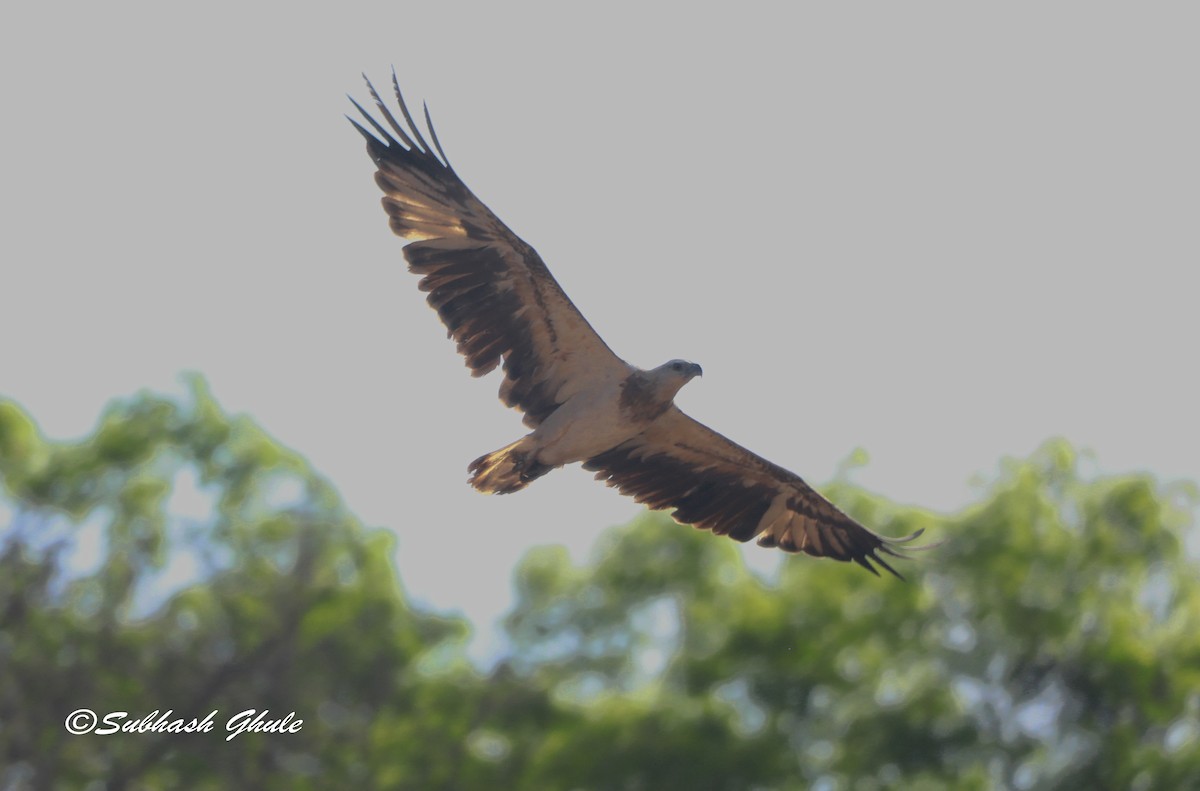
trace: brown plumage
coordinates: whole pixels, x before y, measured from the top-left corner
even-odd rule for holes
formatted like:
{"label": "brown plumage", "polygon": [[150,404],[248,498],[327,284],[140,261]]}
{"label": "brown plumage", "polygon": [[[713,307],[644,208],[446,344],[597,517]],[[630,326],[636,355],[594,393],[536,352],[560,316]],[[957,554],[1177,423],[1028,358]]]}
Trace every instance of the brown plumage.
{"label": "brown plumage", "polygon": [[408,131],[399,123],[368,81],[369,90],[391,133],[355,102],[356,106],[382,140],[351,119],[367,141],[368,152],[377,165],[376,182],[384,194],[382,202],[394,233],[413,242],[403,249],[411,271],[423,276],[418,285],[441,318],[475,376],[484,376],[503,362],[505,377],[499,393],[503,402],[524,412],[526,426],[535,427],[567,398],[596,378],[624,366],[568,299],[534,249],[510,231],[459,179],[438,143],[426,110],[426,117],[437,153],[425,140],[413,122],[393,74],[393,85]]}
{"label": "brown plumage", "polygon": [[524,413],[524,422],[534,430],[524,438],[470,463],[471,484],[486,493],[514,493],[556,467],[576,461],[618,490],[655,509],[672,509],[675,520],[743,541],[757,537],[760,545],[857,563],[877,574],[872,562],[900,576],[880,555],[903,557],[903,551],[929,547],[901,547],[922,531],[897,540],[878,535],[844,514],[798,476],[758,456],[682,413],[673,403],[674,393],[701,370],[695,364],[677,360],[643,372],[616,356],[571,303],[535,250],[510,231],[460,180],[442,150],[426,109],[425,119],[434,145],[428,144],[411,118],[393,73],[393,86],[404,123],[398,121],[368,81],[368,88],[384,123],[355,103],[371,130],[350,118],[366,140],[392,231],[411,242],[403,250],[411,271],[422,276],[419,283],[476,377],[502,366],[501,400]]}

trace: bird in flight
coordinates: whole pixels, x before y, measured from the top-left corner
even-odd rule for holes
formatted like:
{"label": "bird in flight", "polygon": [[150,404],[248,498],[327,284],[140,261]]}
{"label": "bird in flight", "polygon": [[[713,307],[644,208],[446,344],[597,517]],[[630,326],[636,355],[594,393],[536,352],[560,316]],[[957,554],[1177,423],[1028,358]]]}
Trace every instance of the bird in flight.
{"label": "bird in flight", "polygon": [[562,290],[536,251],[516,235],[469,190],[450,164],[437,137],[426,106],[424,115],[432,147],[412,119],[393,71],[392,82],[402,123],[367,80],[367,86],[382,122],[351,98],[367,125],[347,116],[365,139],[392,232],[405,239],[404,257],[476,378],[501,367],[500,399],[523,413],[530,434],[469,464],[470,484],[483,493],[514,493],[556,468],[579,461],[600,480],[653,509],[673,509],[674,520],[744,542],[757,537],[759,545],[857,563],[878,576],[872,562],[900,577],[882,556],[902,558],[905,552],[929,547],[904,546],[923,532],[893,539],[876,534],[842,512],[797,475],[749,451],[680,411],[672,402],[678,390],[703,371],[698,364],[677,359],[644,371],[616,356]]}

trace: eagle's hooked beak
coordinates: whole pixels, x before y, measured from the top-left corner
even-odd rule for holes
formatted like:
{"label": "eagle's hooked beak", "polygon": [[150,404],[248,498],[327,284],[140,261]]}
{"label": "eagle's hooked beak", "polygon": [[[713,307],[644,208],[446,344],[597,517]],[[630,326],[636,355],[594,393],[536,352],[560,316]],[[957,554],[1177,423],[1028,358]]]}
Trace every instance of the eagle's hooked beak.
{"label": "eagle's hooked beak", "polygon": [[699,364],[692,363],[689,372],[692,377],[703,376],[703,370]]}

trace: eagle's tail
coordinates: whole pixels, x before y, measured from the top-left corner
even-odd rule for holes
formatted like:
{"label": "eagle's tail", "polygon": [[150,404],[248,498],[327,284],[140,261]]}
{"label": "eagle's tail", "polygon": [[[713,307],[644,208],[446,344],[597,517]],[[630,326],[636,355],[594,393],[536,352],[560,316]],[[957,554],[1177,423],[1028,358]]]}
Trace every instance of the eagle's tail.
{"label": "eagle's tail", "polygon": [[506,494],[521,490],[530,482],[550,471],[553,467],[537,462],[532,439],[528,436],[501,449],[485,455],[473,461],[468,468],[472,474],[468,482],[481,492],[492,494]]}

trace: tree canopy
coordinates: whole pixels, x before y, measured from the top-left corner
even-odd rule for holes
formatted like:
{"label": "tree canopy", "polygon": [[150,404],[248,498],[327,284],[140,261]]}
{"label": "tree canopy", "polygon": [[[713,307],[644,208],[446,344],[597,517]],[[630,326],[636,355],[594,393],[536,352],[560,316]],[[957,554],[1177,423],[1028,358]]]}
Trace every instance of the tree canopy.
{"label": "tree canopy", "polygon": [[[1051,441],[1026,460],[1009,460],[975,505],[948,517],[896,505],[839,481],[832,492],[852,515],[893,535],[927,526],[946,543],[906,567],[909,584],[876,579],[851,565],[789,557],[769,580],[747,568],[737,547],[651,513],[605,535],[587,564],[575,565],[560,546],[532,547],[515,572],[516,603],[505,621],[511,649],[484,673],[464,657],[470,623],[411,605],[395,572],[391,533],[361,526],[329,482],[245,417],[229,417],[196,379],[190,398],[178,401],[146,393],[111,404],[92,435],[78,442],[50,442],[18,405],[0,401],[0,789],[328,789],[654,789],[1175,789],[1200,786],[1200,576],[1195,554],[1195,486],[1162,483],[1147,475],[1084,475],[1087,459],[1063,441]],[[166,705],[186,719],[220,710],[213,733],[70,734],[63,723],[79,707],[141,718]],[[293,734],[243,732],[227,742],[225,719],[248,706],[305,720]]]}

